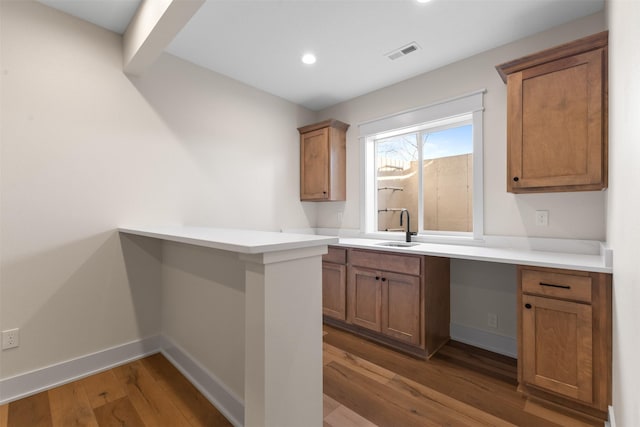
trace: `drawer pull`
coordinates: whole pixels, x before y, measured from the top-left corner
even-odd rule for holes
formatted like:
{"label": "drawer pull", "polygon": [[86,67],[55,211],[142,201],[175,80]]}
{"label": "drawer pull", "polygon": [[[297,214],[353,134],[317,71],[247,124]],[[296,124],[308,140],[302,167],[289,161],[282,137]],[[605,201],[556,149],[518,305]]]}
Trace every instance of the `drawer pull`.
{"label": "drawer pull", "polygon": [[380,280],[380,278],[381,277],[377,276],[375,278],[376,282],[378,280]]}
{"label": "drawer pull", "polygon": [[525,308],[527,309],[531,309],[532,307],[532,305],[528,303],[526,305],[525,303]]}
{"label": "drawer pull", "polygon": [[540,286],[552,287],[556,288],[567,289],[567,290],[571,289],[571,286],[565,285],[561,285],[551,284],[540,282]]}
{"label": "drawer pull", "polygon": [[381,279],[383,282],[387,280],[385,277],[381,277],[383,278]]}

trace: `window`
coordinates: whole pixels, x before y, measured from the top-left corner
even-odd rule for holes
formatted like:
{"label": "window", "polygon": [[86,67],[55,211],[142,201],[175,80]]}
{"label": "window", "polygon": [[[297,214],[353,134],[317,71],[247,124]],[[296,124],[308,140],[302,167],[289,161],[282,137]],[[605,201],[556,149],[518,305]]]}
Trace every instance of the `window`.
{"label": "window", "polygon": [[365,233],[398,233],[404,231],[406,224],[400,226],[400,212],[407,209],[411,219],[411,231],[419,235],[418,240],[431,236],[448,236],[482,238],[482,91],[467,96],[359,125],[361,137],[364,141],[363,148],[364,197],[363,226]]}

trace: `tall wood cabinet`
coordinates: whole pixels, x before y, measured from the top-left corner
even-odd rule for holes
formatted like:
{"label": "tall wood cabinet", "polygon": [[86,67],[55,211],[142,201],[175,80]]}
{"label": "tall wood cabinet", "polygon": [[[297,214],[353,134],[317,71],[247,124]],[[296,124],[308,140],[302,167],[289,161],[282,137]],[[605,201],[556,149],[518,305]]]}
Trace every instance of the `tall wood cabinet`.
{"label": "tall wood cabinet", "polygon": [[299,128],[300,136],[300,200],[305,201],[346,201],[346,132],[349,125],[340,121],[332,119]]}
{"label": "tall wood cabinet", "polygon": [[527,394],[541,397],[604,417],[611,400],[611,275],[605,274],[543,268],[518,266],[519,286],[518,300],[519,304],[518,365],[518,376],[522,388]]}
{"label": "tall wood cabinet", "polygon": [[[346,318],[336,315],[336,311],[332,306],[338,297],[323,295],[323,310],[325,322],[337,326],[411,354],[422,357],[433,355],[449,338],[450,305],[449,276],[449,259],[445,258],[349,248],[347,254]],[[323,292],[334,295],[336,290],[341,288],[337,280],[338,276],[327,269],[327,283],[323,282]],[[326,258],[323,267],[328,265]]]}
{"label": "tall wood cabinet", "polygon": [[517,193],[600,190],[607,187],[607,53],[608,33],[604,32],[496,66],[497,70],[507,85],[507,191]]}

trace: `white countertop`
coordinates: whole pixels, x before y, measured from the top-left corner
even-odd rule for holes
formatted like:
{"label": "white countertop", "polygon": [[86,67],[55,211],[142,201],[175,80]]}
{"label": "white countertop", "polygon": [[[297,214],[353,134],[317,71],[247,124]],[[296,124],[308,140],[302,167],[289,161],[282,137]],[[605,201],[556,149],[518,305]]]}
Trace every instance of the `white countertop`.
{"label": "white countertop", "polygon": [[297,249],[338,243],[338,237],[321,236],[310,234],[298,234],[248,230],[182,226],[147,226],[143,227],[119,227],[119,232],[130,234],[189,244],[199,246],[246,254],[254,254]]}
{"label": "white countertop", "polygon": [[379,240],[359,238],[340,238],[338,246],[343,246],[412,254],[419,254],[452,258],[534,266],[576,270],[607,273],[612,273],[612,268],[606,265],[602,255],[593,254],[576,254],[560,252],[528,250],[505,248],[460,245],[423,243],[415,246],[398,248],[376,245],[386,240]]}
{"label": "white countertop", "polygon": [[120,227],[118,231],[125,233],[246,254],[255,254],[298,249],[323,245],[342,246],[411,254],[417,254],[471,260],[556,268],[607,273],[612,273],[612,267],[606,264],[603,256],[598,254],[579,254],[563,252],[518,249],[502,247],[470,246],[466,245],[423,243],[410,247],[392,247],[376,245],[387,240],[356,238],[342,238],[310,234],[285,233],[249,230],[183,226],[151,226],[139,227]]}

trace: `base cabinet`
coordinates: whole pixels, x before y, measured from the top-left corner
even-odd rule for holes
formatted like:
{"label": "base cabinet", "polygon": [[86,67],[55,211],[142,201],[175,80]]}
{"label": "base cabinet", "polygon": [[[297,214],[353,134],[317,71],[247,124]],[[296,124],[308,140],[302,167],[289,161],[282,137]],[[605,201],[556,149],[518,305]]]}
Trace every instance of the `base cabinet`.
{"label": "base cabinet", "polygon": [[611,398],[611,275],[603,274],[532,267],[519,267],[519,318],[520,322],[519,345],[519,380],[524,393],[541,397],[601,416],[605,415]]}
{"label": "base cabinet", "polygon": [[322,269],[322,293],[323,315],[331,317],[342,321],[346,320],[346,266],[328,262],[323,262]]}
{"label": "base cabinet", "polygon": [[343,248],[329,247],[327,254],[323,256],[322,269],[322,303],[323,315],[340,321],[346,321],[346,249]]}
{"label": "base cabinet", "polygon": [[420,277],[390,272],[352,267],[349,279],[349,308],[348,321],[353,324],[370,330],[411,345],[419,346],[421,342],[420,337],[421,329],[420,303],[421,289]]}
{"label": "base cabinet", "polygon": [[421,324],[420,301],[422,295],[420,277],[395,273],[385,272],[381,277],[382,282],[381,331],[384,335],[411,345],[419,346],[421,342]]}
{"label": "base cabinet", "polygon": [[[449,279],[449,259],[445,258],[405,254],[353,248],[346,251],[347,280],[346,289],[346,318],[342,319],[332,310],[328,310],[328,302],[324,304],[325,322],[414,355],[422,357],[433,355],[449,338],[449,308],[450,302]],[[340,286],[328,283],[323,285],[323,291],[332,292]],[[327,277],[338,277],[327,269]],[[338,299],[332,297],[326,299],[333,301]]]}
{"label": "base cabinet", "polygon": [[347,320],[351,324],[379,333],[382,329],[381,313],[382,307],[382,290],[381,273],[377,271],[354,267],[350,269],[348,291],[349,310]]}

